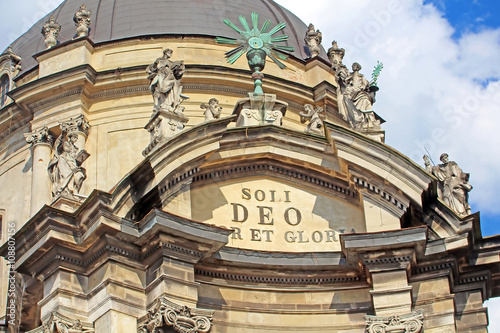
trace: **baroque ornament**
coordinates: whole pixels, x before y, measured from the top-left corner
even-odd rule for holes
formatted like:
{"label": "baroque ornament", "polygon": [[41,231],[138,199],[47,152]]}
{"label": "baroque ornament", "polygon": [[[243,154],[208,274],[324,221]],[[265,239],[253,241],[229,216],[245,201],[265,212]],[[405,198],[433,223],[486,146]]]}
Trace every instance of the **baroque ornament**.
{"label": "baroque ornament", "polygon": [[148,317],[147,322],[138,327],[138,333],[161,333],[167,328],[173,328],[175,332],[182,333],[206,333],[210,331],[211,327],[212,313],[214,312],[198,309],[191,309],[186,306],[182,306],[172,302],[163,297],[158,300],[156,308],[148,312]]}
{"label": "baroque ornament", "polygon": [[423,310],[417,310],[405,315],[385,317],[368,315],[364,317],[367,325],[366,330],[367,333],[384,333],[388,332],[401,333],[418,333],[423,332]]}
{"label": "baroque ornament", "polygon": [[95,333],[94,328],[89,324],[83,324],[79,319],[73,320],[56,312],[53,312],[48,321],[44,325],[39,328],[30,332],[37,333]]}
{"label": "baroque ornament", "polygon": [[312,58],[318,56],[320,52],[320,47],[322,40],[322,34],[319,30],[315,30],[315,28],[313,24],[309,24],[308,29],[306,32],[304,40],[306,44],[308,47],[311,59]]}
{"label": "baroque ornament", "polygon": [[205,121],[208,121],[220,118],[222,107],[218,106],[219,101],[215,98],[211,98],[208,103],[209,104],[201,103],[200,108],[205,110],[204,114],[205,116]]}
{"label": "baroque ornament", "polygon": [[77,132],[81,132],[87,135],[90,128],[90,126],[89,122],[85,119],[83,115],[79,115],[78,117],[72,118],[65,122],[61,122],[60,125],[62,132],[68,132],[66,133]]}
{"label": "baroque ornament", "polygon": [[160,111],[168,111],[174,113],[182,113],[184,108],[180,106],[183,100],[188,99],[188,97],[182,94],[182,90],[181,79],[185,71],[185,66],[183,61],[175,61],[169,60],[174,52],[168,48],[163,51],[163,56],[155,60],[155,62],[149,65],[146,70],[150,84],[150,88],[154,101],[154,105],[153,109],[155,112]]}
{"label": "baroque ornament", "polygon": [[323,133],[323,123],[322,119],[324,119],[324,112],[323,108],[319,107],[314,108],[311,104],[305,104],[304,107],[305,112],[299,112],[300,118],[301,123],[309,122],[306,128],[305,132],[310,133],[322,135]]}
{"label": "baroque ornament", "polygon": [[89,32],[89,26],[91,22],[90,17],[92,12],[87,9],[85,4],[81,4],[80,8],[74,15],[73,20],[75,24],[76,28],[76,34],[74,38],[87,37]]}
{"label": "baroque ornament", "polygon": [[41,31],[42,35],[44,35],[45,39],[44,41],[47,48],[47,49],[57,45],[57,38],[60,32],[61,27],[55,20],[54,16],[51,16],[48,21],[44,24]]}
{"label": "baroque ornament", "polygon": [[32,146],[34,146],[41,143],[45,143],[51,145],[53,144],[54,138],[46,126],[43,127],[30,133],[28,133],[24,134],[25,137],[27,142],[32,144]]}
{"label": "baroque ornament", "polygon": [[266,56],[268,56],[282,69],[286,68],[285,64],[279,61],[288,59],[288,55],[282,51],[293,52],[294,48],[290,46],[276,45],[273,43],[280,42],[284,42],[288,39],[287,35],[272,36],[285,28],[286,24],[281,22],[269,31],[268,30],[271,25],[270,20],[265,21],[261,29],[258,29],[258,13],[251,12],[252,28],[248,25],[247,19],[243,16],[238,17],[244,29],[244,30],[239,29],[235,24],[224,18],[224,22],[239,33],[243,38],[237,40],[223,37],[217,37],[216,42],[224,44],[234,44],[238,46],[225,54],[228,63],[232,64],[244,54],[246,53],[248,64],[253,73],[252,77],[254,80],[254,94],[263,94],[262,85],[262,80],[264,76],[262,72],[265,66]]}

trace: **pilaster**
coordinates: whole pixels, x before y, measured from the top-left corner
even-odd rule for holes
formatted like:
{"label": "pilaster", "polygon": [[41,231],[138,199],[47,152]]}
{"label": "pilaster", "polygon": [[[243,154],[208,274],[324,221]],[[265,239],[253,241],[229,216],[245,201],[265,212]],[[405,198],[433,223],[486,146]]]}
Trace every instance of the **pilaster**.
{"label": "pilaster", "polygon": [[381,332],[390,326],[394,329],[406,329],[407,324],[416,329],[409,332],[421,332],[423,323],[423,310],[415,311],[412,300],[412,286],[409,282],[409,273],[413,264],[417,262],[418,257],[423,259],[427,232],[426,228],[408,229],[373,233],[341,235],[342,248],[347,257],[348,263],[364,267],[368,279],[372,287],[370,292],[372,297],[373,309],[375,316],[365,316],[368,332]]}

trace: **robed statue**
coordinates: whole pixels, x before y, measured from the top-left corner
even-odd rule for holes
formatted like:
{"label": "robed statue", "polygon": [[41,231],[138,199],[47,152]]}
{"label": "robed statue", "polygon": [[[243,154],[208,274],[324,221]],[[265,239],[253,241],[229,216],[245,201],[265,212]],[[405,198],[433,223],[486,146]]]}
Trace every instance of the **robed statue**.
{"label": "robed statue", "polygon": [[163,53],[163,57],[156,59],[154,63],[148,66],[146,70],[148,74],[148,78],[150,82],[150,89],[152,93],[154,101],[154,111],[159,111],[182,112],[180,105],[183,99],[188,98],[182,95],[182,86],[180,81],[185,71],[185,66],[183,61],[174,61],[170,60],[173,50],[166,48]]}
{"label": "robed statue", "polygon": [[48,169],[49,177],[52,183],[52,195],[55,198],[61,195],[71,197],[78,193],[81,187],[83,182],[86,178],[86,170],[81,165],[90,155],[83,149],[78,148],[76,144],[79,136],[75,133],[69,133],[63,132],[55,142],[54,145],[54,154],[48,165]]}
{"label": "robed statue", "polygon": [[458,165],[453,161],[448,161],[448,153],[444,153],[439,157],[442,163],[432,167],[428,156],[424,155],[426,170],[434,175],[438,180],[438,197],[442,199],[448,207],[449,207],[461,217],[471,214],[471,208],[468,202],[468,194],[473,188],[469,183],[469,173],[464,173]]}

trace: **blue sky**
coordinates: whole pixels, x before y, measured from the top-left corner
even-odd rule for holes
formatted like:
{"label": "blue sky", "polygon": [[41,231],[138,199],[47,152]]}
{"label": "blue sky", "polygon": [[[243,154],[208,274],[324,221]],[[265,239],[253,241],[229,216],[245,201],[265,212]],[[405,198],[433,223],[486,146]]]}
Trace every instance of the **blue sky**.
{"label": "blue sky", "polygon": [[[431,4],[437,8],[442,15],[454,29],[452,36],[454,40],[459,41],[464,34],[477,33],[486,30],[494,30],[500,28],[500,0],[427,0],[423,3]],[[500,214],[486,213],[481,213],[482,227],[482,231],[484,235],[491,235],[500,234]],[[493,76],[480,81],[483,86],[492,80],[498,80],[498,77]],[[498,54],[498,61],[500,61],[500,54]]]}
{"label": "blue sky", "polygon": [[459,39],[463,33],[473,32],[477,32],[484,29],[494,29],[500,27],[500,1],[496,0],[426,0],[425,3],[432,4],[443,13],[444,16],[453,27],[455,31],[453,35],[454,39]]}

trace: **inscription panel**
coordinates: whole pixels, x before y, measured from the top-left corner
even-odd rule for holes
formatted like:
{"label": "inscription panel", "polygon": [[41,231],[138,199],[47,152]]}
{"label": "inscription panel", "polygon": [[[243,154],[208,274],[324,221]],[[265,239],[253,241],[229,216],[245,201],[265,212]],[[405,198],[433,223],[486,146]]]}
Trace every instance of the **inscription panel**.
{"label": "inscription panel", "polygon": [[366,232],[363,209],[357,206],[334,197],[310,190],[306,190],[295,185],[268,179],[249,179],[208,185],[191,190],[191,211],[193,220],[225,227],[234,230],[228,245],[234,247],[265,251],[303,252],[312,251],[340,251],[339,235],[343,233],[358,232]]}

